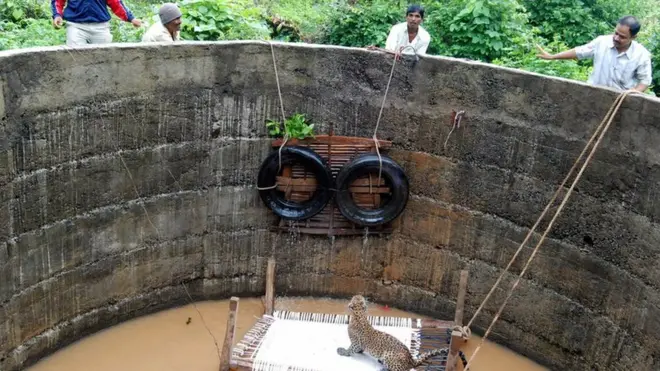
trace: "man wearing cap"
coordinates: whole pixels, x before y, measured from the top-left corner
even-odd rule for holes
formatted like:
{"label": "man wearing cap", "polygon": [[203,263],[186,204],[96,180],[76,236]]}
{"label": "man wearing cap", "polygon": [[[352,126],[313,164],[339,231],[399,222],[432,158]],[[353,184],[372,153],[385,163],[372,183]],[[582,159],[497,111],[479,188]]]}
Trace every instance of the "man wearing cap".
{"label": "man wearing cap", "polygon": [[182,14],[177,5],[173,3],[164,3],[159,10],[159,15],[160,21],[152,25],[143,36],[142,41],[145,42],[171,42],[178,41]]}

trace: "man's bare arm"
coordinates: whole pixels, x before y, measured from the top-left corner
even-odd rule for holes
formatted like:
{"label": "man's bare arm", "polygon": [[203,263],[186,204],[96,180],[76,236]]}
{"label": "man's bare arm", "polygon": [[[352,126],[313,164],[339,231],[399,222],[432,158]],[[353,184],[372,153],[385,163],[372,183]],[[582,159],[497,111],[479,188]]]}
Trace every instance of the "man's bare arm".
{"label": "man's bare arm", "polygon": [[395,54],[395,52],[388,49],[383,48],[375,46],[372,45],[367,47],[368,50],[376,50],[385,52],[391,54]]}
{"label": "man's bare arm", "polygon": [[370,50],[375,50],[384,52],[389,54],[394,55],[397,61],[400,60],[401,56],[401,51],[397,52],[392,51],[388,49],[378,47],[374,46],[368,46],[367,49]]}
{"label": "man's bare arm", "polygon": [[544,49],[537,45],[537,49],[538,48],[540,52],[537,56],[542,59],[550,60],[567,59],[577,59],[577,54],[575,49],[572,49],[555,54],[551,54],[547,53]]}
{"label": "man's bare arm", "polygon": [[639,84],[632,89],[641,92],[645,92],[649,85],[640,83],[641,84]]}

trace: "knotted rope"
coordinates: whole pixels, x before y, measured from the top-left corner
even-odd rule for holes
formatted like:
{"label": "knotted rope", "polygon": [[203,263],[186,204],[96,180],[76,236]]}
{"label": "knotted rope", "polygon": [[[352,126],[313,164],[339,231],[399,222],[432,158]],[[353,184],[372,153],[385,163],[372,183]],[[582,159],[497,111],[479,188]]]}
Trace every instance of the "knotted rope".
{"label": "knotted rope", "polygon": [[461,334],[461,338],[465,340],[468,340],[471,336],[471,330],[468,326],[464,326],[456,325],[452,328],[452,332],[455,331],[460,332]]}
{"label": "knotted rope", "polygon": [[505,306],[528,268],[553,225],[556,219],[566,204],[572,193],[575,186],[579,180],[594,154],[626,96],[630,94],[639,94],[640,92],[628,90],[619,95],[616,99],[577,159],[538,219],[521,244],[511,260],[505,269],[500,275],[495,283],[467,325],[469,327],[481,311],[492,294],[497,287],[520,252],[550,208],[579,163],[589,147],[598,135],[598,138],[559,206],[522,270],[514,282],[505,299],[491,322],[479,344],[470,358],[464,370],[468,370],[471,363],[476,356],[496,322],[499,318]]}
{"label": "knotted rope", "polygon": [[[269,41],[260,41],[270,45],[274,71],[276,80],[281,112],[283,125],[285,125],[285,121],[286,121],[280,83],[279,78],[274,50],[273,43]],[[283,141],[278,150],[279,159],[278,174],[281,169],[281,161],[282,157],[281,154],[282,150],[288,141],[289,139],[288,133],[285,131]],[[278,186],[277,181],[276,184],[272,186],[262,187],[257,186],[257,190],[268,190],[277,188]]]}

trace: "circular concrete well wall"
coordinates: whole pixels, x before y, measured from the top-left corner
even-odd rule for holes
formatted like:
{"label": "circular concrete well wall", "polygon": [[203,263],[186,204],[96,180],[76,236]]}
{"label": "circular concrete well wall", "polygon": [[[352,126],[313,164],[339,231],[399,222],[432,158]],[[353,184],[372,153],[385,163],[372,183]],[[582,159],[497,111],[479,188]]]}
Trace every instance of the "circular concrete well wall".
{"label": "circular concrete well wall", "polygon": [[[389,236],[377,237],[320,237],[279,235],[268,230],[276,218],[260,201],[254,182],[261,162],[271,149],[263,120],[279,117],[279,101],[270,47],[263,42],[183,43],[174,46],[124,45],[79,49],[50,48],[0,53],[0,199],[0,370],[15,371],[86,335],[130,318],[186,302],[183,281],[195,300],[260,295],[264,290],[266,260],[272,253],[277,260],[277,294],[347,297],[365,292],[371,300],[439,318],[453,318],[460,269],[470,270],[465,319],[470,318],[534,222],[618,94],[612,91],[488,65],[428,56],[397,64],[377,136],[393,142],[392,156],[406,169],[411,181],[411,200]],[[530,270],[511,299],[490,338],[553,369],[659,369],[660,319],[660,201],[660,102],[653,97],[629,96]],[[317,133],[325,133],[331,123],[337,135],[372,137],[391,67],[391,59],[375,52],[348,48],[275,44],[285,114],[305,113],[317,123]],[[474,326],[475,333],[486,328],[531,251],[527,247]],[[451,110],[465,110],[465,117],[449,138]]]}

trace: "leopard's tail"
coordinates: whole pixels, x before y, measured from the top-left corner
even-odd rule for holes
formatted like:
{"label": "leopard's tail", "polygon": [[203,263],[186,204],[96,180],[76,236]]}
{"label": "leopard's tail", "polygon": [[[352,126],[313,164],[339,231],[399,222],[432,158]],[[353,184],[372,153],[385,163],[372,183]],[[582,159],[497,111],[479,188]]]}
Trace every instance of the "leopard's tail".
{"label": "leopard's tail", "polygon": [[449,349],[447,348],[440,348],[432,350],[431,351],[420,354],[420,356],[416,359],[414,367],[416,367],[420,366],[424,363],[430,358],[440,355],[444,356],[448,355]]}

